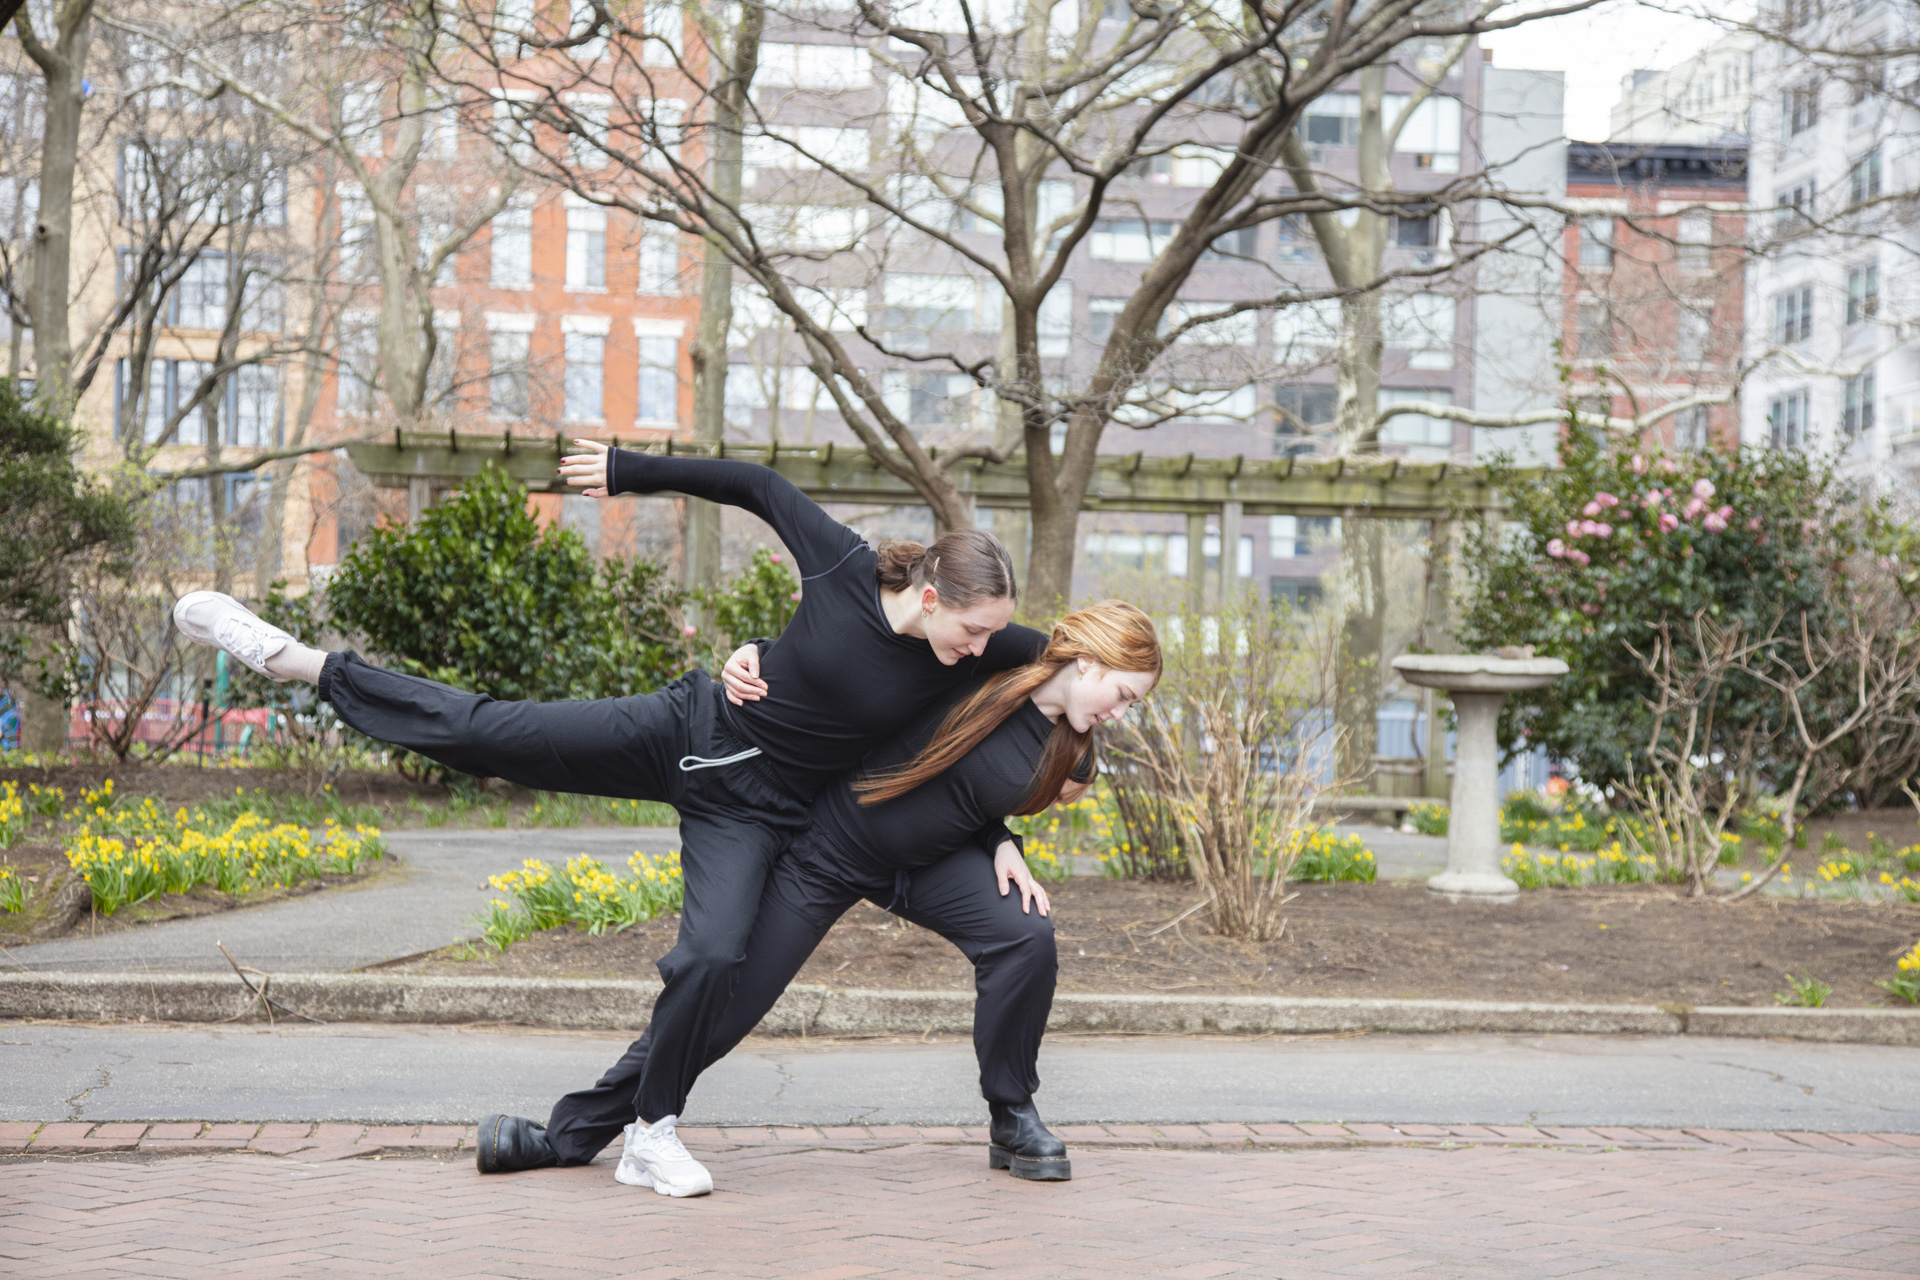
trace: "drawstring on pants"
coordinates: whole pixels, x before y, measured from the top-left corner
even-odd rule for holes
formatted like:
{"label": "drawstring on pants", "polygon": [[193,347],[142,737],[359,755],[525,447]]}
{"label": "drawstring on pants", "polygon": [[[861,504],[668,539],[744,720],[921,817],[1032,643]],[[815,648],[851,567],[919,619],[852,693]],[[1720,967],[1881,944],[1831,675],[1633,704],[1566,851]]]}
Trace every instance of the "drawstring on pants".
{"label": "drawstring on pants", "polygon": [[718,758],[704,758],[693,755],[683,756],[677,764],[681,772],[690,772],[732,764],[762,755],[760,748],[751,748],[726,757]]}
{"label": "drawstring on pants", "polygon": [[895,873],[892,899],[885,909],[890,913],[897,914],[897,909],[910,909],[910,898],[911,872],[904,869],[897,869]]}

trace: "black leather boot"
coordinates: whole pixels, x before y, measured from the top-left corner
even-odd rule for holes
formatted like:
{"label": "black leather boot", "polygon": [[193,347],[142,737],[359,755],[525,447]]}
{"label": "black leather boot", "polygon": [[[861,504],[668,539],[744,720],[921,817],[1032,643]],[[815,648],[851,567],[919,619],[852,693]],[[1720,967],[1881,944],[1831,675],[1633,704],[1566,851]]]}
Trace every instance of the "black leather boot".
{"label": "black leather boot", "polygon": [[522,1117],[496,1114],[484,1117],[479,1126],[476,1150],[476,1162],[479,1172],[484,1174],[535,1169],[555,1165],[557,1159],[548,1141],[545,1126]]}
{"label": "black leather boot", "polygon": [[1030,1180],[1063,1181],[1071,1179],[1071,1167],[1064,1143],[1047,1129],[1039,1117],[1034,1103],[1030,1099],[1020,1104],[990,1103],[990,1129],[989,1168],[1009,1170],[1014,1177]]}

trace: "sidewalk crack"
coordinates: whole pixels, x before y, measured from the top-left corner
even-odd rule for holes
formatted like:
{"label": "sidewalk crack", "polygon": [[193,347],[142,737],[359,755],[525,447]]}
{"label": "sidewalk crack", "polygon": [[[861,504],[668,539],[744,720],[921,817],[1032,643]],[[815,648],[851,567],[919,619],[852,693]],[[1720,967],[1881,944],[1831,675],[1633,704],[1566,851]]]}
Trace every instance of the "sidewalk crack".
{"label": "sidewalk crack", "polygon": [[112,1082],[111,1073],[105,1066],[95,1067],[99,1077],[96,1082],[64,1100],[68,1108],[67,1122],[75,1122],[81,1119],[81,1111],[87,1097],[97,1090],[110,1086]]}

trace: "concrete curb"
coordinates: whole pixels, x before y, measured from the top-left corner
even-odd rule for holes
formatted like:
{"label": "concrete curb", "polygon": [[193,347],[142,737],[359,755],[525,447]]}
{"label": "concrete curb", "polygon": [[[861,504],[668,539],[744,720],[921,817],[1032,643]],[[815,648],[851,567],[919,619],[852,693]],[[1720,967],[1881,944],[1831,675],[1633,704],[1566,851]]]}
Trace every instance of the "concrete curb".
{"label": "concrete curb", "polygon": [[[1466,1001],[1061,994],[1056,998],[1049,1025],[1055,1031],[1162,1033],[1312,1034],[1337,1032],[1692,1035],[1920,1046],[1920,1009],[1705,1008]],[[326,1022],[501,1023],[568,1029],[629,1031],[642,1027],[661,984],[651,981],[569,980],[367,974],[298,974],[272,977],[266,989],[277,1005]],[[26,973],[0,973],[0,1018],[93,1021],[213,1022],[266,1020],[258,1000],[233,977],[214,974]],[[971,1032],[974,1000],[971,992],[836,989],[795,984],[760,1024],[763,1034],[886,1035]]]}

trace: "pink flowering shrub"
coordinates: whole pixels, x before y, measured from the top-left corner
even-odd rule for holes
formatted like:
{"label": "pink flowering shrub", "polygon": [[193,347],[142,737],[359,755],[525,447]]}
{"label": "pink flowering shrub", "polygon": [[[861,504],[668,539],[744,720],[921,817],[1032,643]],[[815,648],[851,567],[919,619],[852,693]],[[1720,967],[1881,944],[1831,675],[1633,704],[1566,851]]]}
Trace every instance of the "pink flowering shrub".
{"label": "pink flowering shrub", "polygon": [[[1757,635],[1804,612],[1813,626],[1844,625],[1839,613],[1858,552],[1871,548],[1901,567],[1908,590],[1920,588],[1920,538],[1820,462],[1798,453],[1763,451],[1667,454],[1653,447],[1600,449],[1589,432],[1577,430],[1564,451],[1562,468],[1537,481],[1512,486],[1505,524],[1468,549],[1472,581],[1465,595],[1460,639],[1470,651],[1522,644],[1568,662],[1571,674],[1543,691],[1508,698],[1502,740],[1529,739],[1576,763],[1582,778],[1604,786],[1624,776],[1629,757],[1644,748],[1649,683],[1631,648],[1643,652],[1663,621],[1680,634],[1697,611]],[[1735,682],[1720,721],[1731,736],[1778,706],[1764,689]]]}

